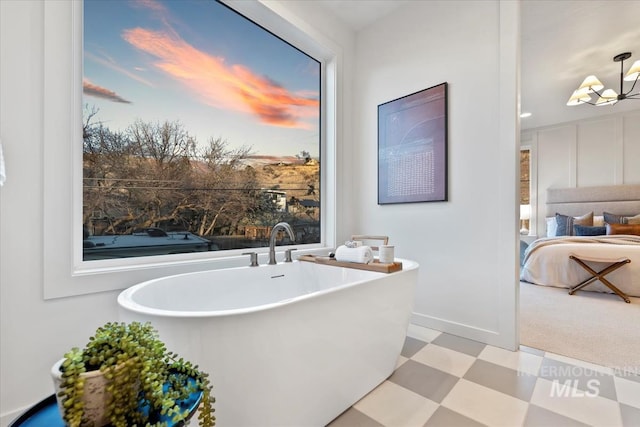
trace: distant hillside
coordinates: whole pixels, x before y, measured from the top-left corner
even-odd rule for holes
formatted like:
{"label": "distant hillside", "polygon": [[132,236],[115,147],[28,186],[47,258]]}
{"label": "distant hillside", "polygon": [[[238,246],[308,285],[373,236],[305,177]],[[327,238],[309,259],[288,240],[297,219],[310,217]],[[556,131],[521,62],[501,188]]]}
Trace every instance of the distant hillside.
{"label": "distant hillside", "polygon": [[304,165],[305,160],[294,156],[279,156],[257,155],[252,155],[243,160],[243,162],[248,165],[253,166],[282,164],[299,165]]}
{"label": "distant hillside", "polygon": [[272,189],[278,189],[286,192],[288,200],[291,196],[301,199],[308,199],[319,200],[319,163],[314,161],[305,164],[295,157],[290,157],[296,161],[291,163],[279,162],[252,166],[256,169],[257,175],[257,180],[263,188]]}

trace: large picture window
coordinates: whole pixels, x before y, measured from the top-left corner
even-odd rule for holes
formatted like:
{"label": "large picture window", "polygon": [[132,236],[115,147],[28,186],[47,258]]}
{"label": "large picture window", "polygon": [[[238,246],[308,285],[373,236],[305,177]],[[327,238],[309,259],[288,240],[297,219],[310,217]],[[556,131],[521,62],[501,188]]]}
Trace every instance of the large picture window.
{"label": "large picture window", "polygon": [[271,226],[284,220],[294,228],[296,244],[320,243],[320,162],[321,62],[219,2],[210,0],[169,1],[153,0],[112,1],[85,0],[83,11],[83,211],[83,260],[91,260],[202,251],[228,250],[267,246]]}

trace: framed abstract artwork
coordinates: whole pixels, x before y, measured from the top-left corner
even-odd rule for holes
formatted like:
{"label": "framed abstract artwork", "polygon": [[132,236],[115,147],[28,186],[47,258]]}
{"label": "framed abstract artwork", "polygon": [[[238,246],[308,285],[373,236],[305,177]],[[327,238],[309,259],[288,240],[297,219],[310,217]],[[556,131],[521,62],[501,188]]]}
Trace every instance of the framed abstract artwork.
{"label": "framed abstract artwork", "polygon": [[386,204],[443,201],[447,201],[447,91],[448,85],[446,82],[379,105],[378,106],[378,204]]}

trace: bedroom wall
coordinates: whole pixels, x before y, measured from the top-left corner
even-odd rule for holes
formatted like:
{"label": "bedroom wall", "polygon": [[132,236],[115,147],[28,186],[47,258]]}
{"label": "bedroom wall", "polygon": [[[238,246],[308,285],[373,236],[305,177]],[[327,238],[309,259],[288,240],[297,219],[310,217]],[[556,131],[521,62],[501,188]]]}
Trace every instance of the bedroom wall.
{"label": "bedroom wall", "polygon": [[[5,426],[26,408],[54,392],[49,372],[53,362],[72,346],[82,345],[99,324],[117,319],[116,291],[49,300],[43,300],[43,237],[46,233],[42,226],[46,213],[43,209],[43,131],[44,7],[45,1],[0,0],[0,131],[6,163],[7,181],[0,191],[0,425]],[[270,2],[271,6],[309,23],[341,47],[345,58],[352,58],[355,39],[352,31],[318,8],[301,6],[302,2]],[[346,62],[338,98],[343,110],[339,131],[347,141],[351,139],[350,115],[352,66]],[[350,225],[350,212],[341,202],[350,197],[338,191],[340,223]],[[351,163],[349,149],[339,150],[340,161],[338,168]],[[47,53],[56,57],[56,51]],[[339,180],[343,171],[338,170]],[[61,62],[60,66],[72,66]]]}
{"label": "bedroom wall", "polygon": [[520,144],[531,146],[537,169],[532,172],[532,176],[537,176],[537,205],[535,209],[537,235],[542,238],[545,234],[546,192],[547,188],[564,188],[627,184],[640,184],[640,118],[640,110],[626,113],[604,115],[598,118],[566,123],[523,131]]}
{"label": "bedroom wall", "polygon": [[[388,235],[396,248],[396,255],[416,260],[421,264],[413,319],[414,323],[508,348],[516,348],[515,296],[517,279],[516,218],[518,147],[516,128],[516,74],[519,12],[517,2],[482,1],[430,1],[412,2],[358,33],[356,48],[356,93],[353,110],[354,132],[354,151],[358,159],[351,171],[355,188],[352,203],[355,214],[356,233]],[[443,202],[385,205],[377,205],[377,105],[441,83],[449,82],[449,161],[449,201]]]}

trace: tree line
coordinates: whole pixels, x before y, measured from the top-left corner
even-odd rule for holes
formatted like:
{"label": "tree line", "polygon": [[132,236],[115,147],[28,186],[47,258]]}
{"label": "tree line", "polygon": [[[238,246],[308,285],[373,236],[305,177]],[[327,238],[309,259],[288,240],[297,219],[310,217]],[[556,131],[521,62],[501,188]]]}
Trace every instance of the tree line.
{"label": "tree line", "polygon": [[[251,147],[230,148],[229,143],[221,138],[209,138],[203,149],[179,121],[167,121],[155,123],[136,120],[123,131],[111,130],[96,119],[97,110],[85,111],[83,129],[83,223],[92,234],[127,234],[150,227],[159,227],[167,231],[189,231],[201,236],[234,235],[247,226],[268,226],[283,220],[292,222],[317,219],[317,215],[302,215],[279,211],[272,197],[261,188],[256,169],[244,162],[251,153]],[[300,182],[303,188],[315,185],[315,178],[310,182]]]}

